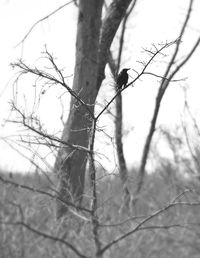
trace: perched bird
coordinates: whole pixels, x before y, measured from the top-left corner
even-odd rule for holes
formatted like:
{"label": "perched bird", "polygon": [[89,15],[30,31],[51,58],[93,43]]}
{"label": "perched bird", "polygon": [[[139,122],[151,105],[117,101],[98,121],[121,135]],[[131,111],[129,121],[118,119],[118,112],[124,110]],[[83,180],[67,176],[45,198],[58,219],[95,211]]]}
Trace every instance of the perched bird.
{"label": "perched bird", "polygon": [[124,86],[125,87],[128,81],[128,75],[127,71],[131,68],[127,69],[123,69],[119,74],[117,77],[117,80],[116,81],[118,89],[120,89]]}

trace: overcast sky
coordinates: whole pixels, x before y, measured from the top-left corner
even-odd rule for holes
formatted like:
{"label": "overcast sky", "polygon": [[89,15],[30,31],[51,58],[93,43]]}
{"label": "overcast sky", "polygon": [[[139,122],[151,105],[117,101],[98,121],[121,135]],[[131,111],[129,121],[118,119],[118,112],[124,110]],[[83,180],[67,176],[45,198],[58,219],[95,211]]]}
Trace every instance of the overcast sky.
{"label": "overcast sky", "polygon": [[[22,0],[0,0],[0,33],[1,37],[0,50],[0,69],[1,73],[0,80],[0,119],[1,123],[0,132],[0,137],[5,137],[19,133],[13,125],[8,123],[4,124],[5,119],[9,119],[10,115],[10,108],[9,103],[13,96],[12,79],[15,73],[8,64],[16,61],[17,59],[22,58],[29,64],[37,64],[45,45],[47,45],[49,51],[57,58],[57,64],[65,69],[65,74],[69,76],[69,84],[71,84],[73,76],[75,49],[77,9],[73,4],[69,5],[50,18],[37,25],[22,45],[16,46],[23,38],[34,23],[48,14],[66,2],[67,1],[39,0],[30,1]],[[136,9],[132,14],[130,22],[127,27],[126,41],[125,48],[123,55],[123,66],[130,67],[134,69],[140,69],[139,65],[136,61],[147,60],[148,56],[143,52],[143,48],[150,48],[152,43],[157,44],[176,39],[179,35],[180,27],[185,16],[189,2],[188,0],[139,0]],[[138,82],[135,87],[123,92],[124,108],[124,116],[125,132],[130,131],[124,138],[125,146],[125,152],[127,160],[130,165],[140,160],[141,153],[143,145],[149,126],[158,87],[157,79],[153,79],[148,77],[142,77],[142,81]],[[195,55],[185,67],[182,72],[178,75],[176,79],[187,78],[187,80],[176,83],[171,83],[170,87],[164,99],[161,111],[159,117],[159,125],[163,125],[169,128],[174,128],[183,113],[184,96],[181,87],[185,86],[189,87],[188,95],[191,108],[198,119],[200,113],[199,106],[199,83],[200,49],[198,49]],[[63,128],[60,119],[62,109],[58,101],[61,92],[59,89],[51,91],[44,96],[39,111],[39,115],[46,128],[53,132]],[[2,141],[0,141],[0,167],[10,170],[26,170],[30,169],[30,164],[12,150]],[[200,2],[196,0],[189,28],[182,44],[182,54],[184,55],[194,42],[200,33]],[[30,84],[29,78],[21,82],[19,89],[27,99],[31,101],[33,91]],[[101,96],[110,97],[112,93],[113,81],[107,72],[108,79],[101,91]],[[104,127],[109,133],[111,132],[109,119],[104,119],[100,125]],[[157,73],[162,72],[162,67],[157,64],[151,69],[155,68]],[[69,98],[65,97],[65,111],[68,108]],[[110,160],[103,160],[103,164],[110,164]],[[108,156],[111,155],[110,148],[104,148],[108,150]],[[130,76],[134,77],[135,73],[131,71]],[[105,140],[109,144],[110,139]],[[100,145],[99,149],[102,149],[102,145]]]}

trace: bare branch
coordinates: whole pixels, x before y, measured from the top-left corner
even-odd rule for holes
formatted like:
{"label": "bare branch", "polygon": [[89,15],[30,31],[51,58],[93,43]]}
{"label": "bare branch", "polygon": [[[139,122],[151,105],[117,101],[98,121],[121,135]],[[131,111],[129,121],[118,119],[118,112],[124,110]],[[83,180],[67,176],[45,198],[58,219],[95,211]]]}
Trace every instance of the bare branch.
{"label": "bare branch", "polygon": [[109,54],[108,50],[109,50],[112,43],[114,37],[121,22],[123,18],[126,14],[127,9],[129,6],[131,2],[131,0],[113,0],[107,10],[107,14],[102,23],[102,32],[101,34],[99,52],[100,50],[99,56],[100,56],[98,73],[97,88],[98,89],[99,89],[104,78],[105,77],[104,72],[105,66],[108,61],[108,54]]}
{"label": "bare branch", "polygon": [[140,230],[144,224],[145,224],[149,221],[156,217],[165,212],[169,209],[175,206],[179,205],[200,206],[200,202],[196,202],[192,203],[188,202],[176,202],[175,200],[179,199],[181,197],[185,194],[191,191],[190,189],[186,189],[186,190],[176,197],[174,200],[164,207],[156,211],[150,215],[145,218],[133,228],[133,229],[119,237],[103,247],[101,251],[101,255],[103,253],[110,248],[110,247],[126,238],[131,235]]}
{"label": "bare branch", "polygon": [[[180,40],[176,42],[176,47],[169,63],[165,72],[165,73],[163,77],[165,78],[168,77],[170,71],[174,63],[179,51],[180,45],[181,42],[185,32],[187,26],[191,15],[192,9],[193,4],[194,0],[190,0],[189,6],[187,12],[183,25],[182,25],[179,37]],[[161,85],[163,85],[165,82],[164,78],[163,80]]]}
{"label": "bare branch", "polygon": [[91,150],[89,157],[89,168],[91,187],[92,194],[91,205],[91,216],[92,228],[94,239],[95,244],[96,248],[96,253],[99,253],[101,249],[102,244],[99,235],[99,222],[97,212],[97,207],[98,209],[97,202],[97,195],[96,182],[97,184],[96,177],[97,171],[96,171],[94,155],[93,156],[94,145],[96,130],[96,120],[94,120],[92,125],[90,139],[89,146],[90,152]]}
{"label": "bare branch", "polygon": [[196,49],[200,42],[200,36],[184,60],[172,71],[171,71],[176,60],[180,48],[180,44],[183,37],[190,18],[192,10],[193,2],[195,1],[191,0],[190,1],[186,16],[180,31],[179,39],[176,43],[176,47],[174,51],[170,61],[168,64],[162,80],[157,94],[156,101],[150,127],[149,132],[147,136],[143,150],[141,161],[141,163],[138,176],[139,177],[137,189],[136,188],[135,195],[136,195],[135,200],[136,201],[138,195],[141,189],[142,188],[146,165],[150,149],[150,147],[155,130],[161,102],[165,92],[166,91],[168,87],[170,82],[175,75],[190,58]]}
{"label": "bare branch", "polygon": [[75,1],[73,0],[71,1],[70,1],[60,6],[49,14],[35,22],[28,31],[23,38],[16,46],[16,47],[23,43],[24,43],[24,42],[36,26],[40,23],[49,18],[65,7]]}
{"label": "bare branch", "polygon": [[[116,105],[115,126],[115,137],[117,153],[119,169],[120,178],[123,186],[124,201],[121,207],[122,212],[125,208],[128,212],[129,211],[130,197],[130,192],[128,188],[127,183],[128,172],[125,158],[124,156],[122,138],[122,128],[123,124],[122,113],[122,96],[123,95],[119,94],[116,97],[116,102],[115,107]],[[120,35],[119,44],[119,48],[116,63],[112,55],[111,51],[109,51],[108,60],[109,65],[115,82],[116,82],[116,77],[119,71],[120,65],[121,65],[122,53],[126,28],[127,22],[129,17],[133,10],[135,6],[137,1],[136,0],[134,0],[130,6],[129,10],[127,10],[126,14],[122,22],[122,27]],[[115,88],[116,94],[118,89],[117,88],[115,84]]]}
{"label": "bare branch", "polygon": [[45,71],[40,70],[36,68],[32,68],[27,65],[22,61],[24,60],[20,60],[16,63],[11,64],[13,68],[14,67],[20,68],[21,72],[17,78],[17,81],[21,75],[29,73],[30,74],[32,74],[38,76],[38,78],[45,79],[52,84],[57,84],[62,86],[69,92],[71,96],[75,98],[79,104],[84,106],[87,110],[89,114],[93,119],[95,117],[90,109],[90,105],[87,104],[79,97],[77,93],[70,88],[65,82],[64,76],[63,75],[61,71],[57,66],[55,63],[53,56],[46,50],[47,58],[53,66],[53,67],[57,73],[59,75],[60,79],[58,79],[54,76],[53,75],[48,73]]}
{"label": "bare branch", "polygon": [[75,246],[73,245],[62,238],[59,238],[54,236],[41,231],[37,229],[22,221],[13,221],[15,222],[7,221],[0,221],[0,224],[9,225],[13,225],[17,226],[19,225],[24,227],[35,234],[44,238],[52,240],[55,242],[57,242],[65,245],[66,246],[77,255],[82,258],[87,258],[87,256],[86,256],[80,252],[77,248],[73,247]]}
{"label": "bare branch", "polygon": [[194,162],[194,166],[195,164],[196,171],[200,171],[200,163],[198,158],[195,154],[195,152],[194,152],[191,144],[190,141],[187,128],[185,124],[183,122],[182,124],[183,130],[186,141],[187,146],[192,159]]}
{"label": "bare branch", "polygon": [[95,119],[98,120],[99,118],[104,112],[111,104],[117,96],[119,94],[122,92],[131,85],[133,85],[136,81],[140,79],[141,76],[143,75],[147,68],[158,54],[159,54],[165,49],[171,46],[179,41],[179,38],[175,40],[168,43],[166,43],[159,48],[151,57],[146,63],[140,73],[138,73],[138,74],[135,79],[134,79],[123,88],[118,91],[107,104],[99,113],[96,117]]}
{"label": "bare branch", "polygon": [[144,75],[151,75],[161,79],[164,79],[171,82],[177,82],[184,81],[188,78],[179,79],[176,79],[172,80],[174,79],[164,78],[164,77],[151,72],[144,72]]}
{"label": "bare branch", "polygon": [[118,74],[121,62],[123,46],[124,44],[124,38],[126,29],[126,25],[130,15],[135,7],[137,2],[137,0],[134,0],[131,4],[129,10],[127,10],[127,11],[122,22],[122,26],[120,38],[119,43],[119,48],[117,60],[117,68],[115,72],[115,74]]}
{"label": "bare branch", "polygon": [[78,210],[80,210],[90,213],[92,212],[89,209],[75,205],[75,204],[58,197],[58,196],[42,190],[29,186],[17,183],[10,180],[6,179],[2,176],[0,174],[0,181],[1,181],[6,184],[13,185],[14,187],[23,189],[40,194],[47,196],[53,199],[55,199],[59,201],[65,205],[70,206]]}
{"label": "bare branch", "polygon": [[8,120],[8,122],[17,123],[17,124],[21,124],[21,123],[27,128],[33,132],[41,136],[45,139],[48,139],[52,141],[56,142],[60,144],[62,144],[62,146],[67,146],[73,149],[78,150],[85,151],[89,153],[90,152],[88,148],[81,146],[68,143],[54,136],[50,135],[45,132],[44,133],[41,129],[43,128],[38,129],[27,123],[27,119],[28,119],[22,111],[18,108],[16,106],[13,102],[12,104],[12,109],[16,111],[21,115],[22,121],[23,122],[19,121]]}

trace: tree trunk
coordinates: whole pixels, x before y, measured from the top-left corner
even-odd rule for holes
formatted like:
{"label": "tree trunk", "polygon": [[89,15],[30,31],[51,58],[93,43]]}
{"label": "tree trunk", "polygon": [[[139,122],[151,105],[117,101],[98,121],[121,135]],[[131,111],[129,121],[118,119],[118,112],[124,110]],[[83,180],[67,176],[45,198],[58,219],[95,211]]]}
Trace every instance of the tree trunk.
{"label": "tree trunk", "polygon": [[[200,42],[200,38],[198,38],[198,39],[192,48],[186,55],[182,61],[178,65],[177,58],[177,57],[180,51],[180,44],[184,35],[191,15],[193,3],[195,1],[191,0],[190,0],[187,12],[183,24],[182,23],[180,34],[178,39],[176,42],[176,46],[172,55],[171,59],[168,64],[165,72],[161,81],[158,91],[156,99],[154,111],[148,135],[144,146],[138,177],[139,177],[138,182],[138,184],[135,193],[135,199],[133,200],[133,204],[135,204],[137,200],[139,194],[142,188],[143,182],[144,184],[145,169],[148,158],[148,157],[150,150],[150,146],[156,129],[156,125],[160,109],[160,106],[165,93],[170,83],[170,82],[176,74],[182,67],[186,63],[187,63],[190,58],[193,54],[198,46]],[[172,69],[174,64],[176,64],[176,68]]]}
{"label": "tree trunk", "polygon": [[[73,98],[71,100],[70,111],[69,116],[63,131],[62,140],[72,144],[76,144],[83,147],[88,147],[91,126],[94,114],[94,106],[98,91],[104,78],[104,72],[107,61],[108,53],[114,37],[121,21],[122,20],[131,1],[132,0],[113,0],[108,9],[104,20],[101,27],[101,16],[103,0],[84,0],[79,2],[79,12],[77,36],[76,47],[76,61],[73,85],[73,90],[87,106],[82,104],[77,100]],[[59,150],[55,164],[55,170],[59,176],[59,185],[58,189],[59,197],[65,200],[75,202],[80,205],[83,195],[84,187],[85,171],[87,159],[87,152],[82,150],[76,150],[69,147],[63,147]],[[67,211],[67,207],[58,201],[57,204],[57,218],[62,217]]]}
{"label": "tree trunk", "polygon": [[132,0],[113,0],[113,1],[110,5],[107,11],[106,16],[102,24],[102,27],[100,41],[99,54],[100,52],[99,59],[98,75],[97,84],[97,88],[99,89],[103,80],[105,76],[104,73],[105,67],[108,61],[109,51],[114,37],[122,20],[123,19],[130,4]]}
{"label": "tree trunk", "polygon": [[[122,96],[123,95],[119,94],[116,97],[116,103],[115,108],[116,106],[115,123],[115,137],[117,153],[118,162],[120,179],[123,187],[123,203],[121,207],[121,212],[126,211],[130,211],[130,200],[131,198],[129,190],[127,184],[128,175],[128,171],[124,155],[122,138],[123,136],[123,128],[122,130],[123,124],[123,119],[122,100]],[[119,65],[121,57],[122,56],[118,57],[118,66],[115,62],[113,58],[111,53],[109,53],[109,66],[113,76],[116,82],[116,76],[118,73],[119,69]],[[117,92],[117,85],[115,85],[116,94]],[[122,44],[124,43],[120,43],[120,45]]]}
{"label": "tree trunk", "polygon": [[130,193],[127,184],[128,172],[125,159],[124,156],[122,138],[122,127],[123,123],[122,118],[123,117],[122,112],[122,98],[121,94],[118,94],[116,98],[116,109],[115,128],[115,137],[116,141],[117,153],[119,167],[119,171],[120,177],[123,187],[123,192],[124,196],[123,197],[124,199],[121,208],[122,211],[129,211],[130,197]]}
{"label": "tree trunk", "polygon": [[[85,0],[79,2],[79,11],[76,46],[76,62],[74,76],[73,87],[72,89],[87,106],[81,104],[72,96],[69,116],[64,129],[62,137],[62,140],[70,143],[79,145],[87,148],[88,146],[89,136],[92,123],[92,115],[94,112],[94,105],[97,94],[96,85],[98,65],[98,55],[99,39],[101,20],[101,15],[103,0]],[[79,204],[82,198],[84,187],[85,170],[87,158],[87,152],[80,150],[75,150],[68,147],[64,147],[59,150],[55,165],[55,169],[59,176],[59,187],[58,191],[61,198],[65,200],[72,201]],[[57,201],[57,218],[61,217],[66,212],[67,207]]]}

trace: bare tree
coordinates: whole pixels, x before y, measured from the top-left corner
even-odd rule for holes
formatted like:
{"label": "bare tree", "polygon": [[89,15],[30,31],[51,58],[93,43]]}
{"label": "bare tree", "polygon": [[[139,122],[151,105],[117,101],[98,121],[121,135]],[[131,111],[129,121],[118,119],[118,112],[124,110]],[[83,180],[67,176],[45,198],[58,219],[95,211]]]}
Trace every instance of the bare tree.
{"label": "bare tree", "polygon": [[[74,76],[73,88],[72,88],[83,101],[88,108],[83,105],[77,105],[77,101],[72,98],[71,103],[70,113],[63,132],[62,140],[83,146],[88,147],[94,112],[95,101],[104,76],[104,70],[108,60],[108,53],[116,32],[122,20],[131,1],[132,0],[119,0],[111,2],[102,21],[102,13],[103,1],[101,0],[95,1],[88,0],[84,1],[80,1],[78,6],[79,10],[76,51],[76,62]],[[60,184],[59,188],[60,196],[66,196],[67,199],[72,197],[74,201],[81,201],[84,188],[85,172],[87,157],[87,152],[79,151],[72,152],[71,148],[65,147],[58,152],[55,168],[60,177]],[[59,204],[58,207],[58,217],[62,216],[66,208]]]}
{"label": "bare tree", "polygon": [[[127,178],[127,169],[123,152],[122,133],[122,92],[131,89],[144,74],[148,74],[159,77],[165,82],[163,91],[168,82],[172,81],[173,76],[160,76],[146,71],[156,57],[170,47],[175,45],[179,47],[180,39],[154,46],[153,50],[145,49],[150,55],[149,59],[142,63],[141,71],[136,71],[137,75],[122,89],[115,91],[110,99],[100,111],[95,112],[96,98],[104,76],[105,66],[108,62],[114,76],[118,72],[122,57],[123,39],[127,17],[137,1],[112,1],[106,12],[105,18],[101,24],[103,1],[83,0],[85,1],[71,1],[78,5],[79,11],[79,16],[77,36],[76,65],[73,86],[72,90],[67,84],[63,69],[59,68],[53,55],[46,49],[43,54],[48,62],[48,66],[41,68],[34,67],[21,60],[13,64],[13,67],[19,69],[17,80],[24,74],[29,74],[35,79],[36,85],[39,81],[44,87],[62,87],[65,93],[69,94],[71,98],[70,113],[61,138],[47,132],[34,112],[30,113],[18,106],[16,102],[12,102],[12,110],[16,112],[17,118],[11,122],[22,125],[24,135],[20,134],[20,141],[31,146],[45,146],[54,153],[58,154],[55,169],[59,177],[59,186],[58,191],[54,188],[42,189],[14,181],[4,175],[0,175],[0,185],[9,188],[18,196],[20,191],[31,194],[28,209],[24,200],[10,200],[10,195],[6,198],[0,197],[0,205],[5,208],[0,210],[0,227],[6,240],[10,238],[11,232],[15,237],[16,244],[20,235],[22,240],[20,255],[25,258],[30,248],[26,241],[26,236],[28,241],[34,236],[34,242],[38,246],[38,253],[45,252],[44,258],[52,255],[51,251],[54,247],[55,257],[92,257],[101,258],[105,256],[114,257],[131,256],[134,251],[140,249],[138,256],[145,257],[153,256],[157,252],[156,258],[163,252],[157,240],[157,246],[149,247],[155,239],[154,235],[160,234],[163,239],[177,243],[183,239],[176,236],[188,233],[193,240],[197,238],[199,232],[194,230],[198,225],[191,215],[195,214],[196,210],[200,205],[198,194],[192,190],[184,188],[179,194],[172,193],[173,197],[162,199],[157,203],[156,197],[152,193],[154,189],[154,183],[148,186],[149,195],[145,199],[147,205],[138,216],[134,216],[130,213],[127,217],[118,213],[121,202],[121,191],[112,192],[116,197],[111,196],[113,203],[100,203],[99,188],[106,192],[106,202],[109,198],[105,186],[101,186],[96,176],[97,172],[95,158],[96,153],[94,147],[96,133],[98,129],[98,123],[101,117],[116,100],[117,106],[117,116],[119,120],[116,129],[120,175],[125,191],[125,201],[127,201],[130,194],[126,184]],[[47,206],[47,199],[51,205],[53,200],[57,201],[57,218],[63,217],[68,210],[68,215],[59,222],[52,219],[53,209],[51,209],[46,218],[42,213],[41,218],[46,220],[44,229],[38,221],[38,207],[30,206],[35,204],[36,199]],[[83,207],[81,203],[85,179],[86,161],[88,165],[91,190],[89,194],[90,207]],[[116,62],[111,54],[110,47],[118,27],[123,19],[119,53]],[[140,243],[148,243],[147,252],[144,256]],[[172,221],[168,221],[168,214],[177,211]],[[164,192],[159,180],[159,191],[154,193],[160,195]],[[75,232],[76,223],[80,225],[79,233]],[[20,232],[16,230],[12,232],[9,227],[19,228]],[[32,214],[34,209],[34,218],[30,217],[29,206]],[[5,249],[3,244],[3,255],[6,256]],[[121,249],[123,249],[119,255],[114,255]],[[38,198],[38,196],[48,198],[44,200]],[[187,212],[187,216],[182,213],[183,209]],[[131,249],[127,250],[130,246],[129,237],[131,242]],[[174,256],[172,251],[169,256]],[[46,241],[49,245],[45,246]]]}
{"label": "bare tree", "polygon": [[[122,183],[124,194],[124,203],[122,204],[122,208],[125,208],[126,211],[128,211],[130,207],[129,208],[130,200],[130,192],[127,185],[128,173],[128,171],[125,159],[123,148],[123,143],[122,139],[123,135],[123,124],[122,95],[118,94],[116,98],[116,105],[115,103],[116,108],[115,117],[115,132],[116,148],[118,161],[120,178]],[[121,64],[123,50],[125,33],[126,31],[126,26],[130,15],[134,9],[136,5],[137,1],[136,0],[131,3],[130,7],[127,11],[125,16],[122,22],[120,35],[119,42],[119,48],[116,61],[115,61],[112,53],[110,51],[109,58],[109,66],[112,73],[112,75],[116,83],[116,77],[119,72],[119,71]],[[116,94],[118,89],[116,85],[115,84],[115,88]]]}
{"label": "bare tree", "polygon": [[[76,54],[76,62],[74,74],[73,90],[85,104],[77,103],[76,99],[72,98],[70,106],[70,111],[69,116],[63,131],[62,140],[68,142],[86,147],[88,147],[89,139],[94,113],[94,105],[97,93],[98,92],[96,86],[97,82],[98,62],[99,57],[98,56],[99,42],[101,23],[101,16],[103,1],[99,0],[94,3],[93,1],[80,1],[79,6],[79,12],[77,33]],[[69,192],[74,201],[81,201],[84,187],[85,174],[85,170],[87,158],[87,153],[82,151],[74,151],[70,148],[63,147],[58,153],[58,154],[55,166],[55,170],[58,174],[60,178],[59,195],[64,196],[65,199],[69,199]],[[61,216],[66,208],[59,204],[58,205],[58,216]]]}
{"label": "bare tree", "polygon": [[156,125],[161,105],[162,100],[168,87],[169,87],[170,83],[174,77],[180,70],[189,60],[199,45],[200,41],[200,37],[197,39],[193,46],[184,57],[181,61],[178,61],[178,55],[180,51],[181,41],[182,41],[186,31],[187,26],[191,16],[192,8],[194,1],[195,0],[190,0],[189,3],[188,9],[180,32],[179,39],[176,43],[176,46],[169,62],[167,65],[166,70],[161,80],[160,84],[156,98],[154,110],[149,130],[145,143],[143,150],[141,162],[139,170],[138,180],[138,184],[137,188],[135,192],[135,200],[137,199],[137,195],[139,194],[143,184],[145,172],[146,162],[147,164],[148,157],[153,136],[156,130]]}
{"label": "bare tree", "polygon": [[[47,50],[43,53],[48,62],[48,71],[36,68],[26,64],[22,59],[12,65],[20,70],[16,80],[17,82],[22,75],[26,74],[30,74],[36,77],[36,82],[40,81],[42,83],[43,91],[45,91],[45,86],[47,87],[56,85],[60,85],[63,89],[71,95],[74,105],[71,111],[79,110],[79,112],[85,112],[85,118],[87,122],[86,126],[92,126],[78,129],[73,129],[72,133],[79,133],[82,135],[83,131],[88,137],[88,146],[86,146],[81,142],[75,141],[73,142],[68,139],[61,139],[47,132],[43,127],[38,117],[31,113],[30,114],[20,109],[14,101],[12,104],[12,109],[16,112],[18,119],[10,121],[18,124],[22,124],[25,129],[32,132],[32,135],[21,135],[21,141],[30,145],[46,146],[48,148],[52,151],[58,150],[58,154],[64,150],[70,150],[66,159],[66,161],[73,161],[74,155],[84,154],[84,165],[89,159],[89,170],[91,182],[92,196],[91,195],[92,218],[94,218],[97,205],[96,178],[96,172],[94,158],[94,145],[95,135],[97,128],[97,123],[102,115],[124,90],[126,90],[142,76],[146,73],[146,69],[159,54],[167,48],[176,43],[176,40],[159,46],[159,48],[155,47],[155,51],[152,54],[147,62],[142,64],[143,66],[141,70],[134,79],[121,89],[117,91],[107,104],[102,108],[98,114],[91,113],[91,106],[85,103],[85,102],[75,90],[70,88],[65,81],[65,77],[62,70],[57,65],[52,55]],[[66,186],[62,185],[64,193],[62,195],[59,188],[57,205],[64,210],[68,210],[66,203],[72,203],[74,207],[80,208],[80,199],[77,203],[74,199],[74,195],[71,189],[70,177],[65,181],[60,181]],[[125,195],[125,207],[127,207],[130,199],[129,191],[126,184],[127,178],[127,170],[123,171],[123,164],[120,164],[122,169],[120,173]],[[75,186],[79,188],[80,181],[78,181]],[[49,73],[49,69],[53,69],[54,73]],[[78,113],[80,120],[82,117],[82,113]],[[122,144],[121,140],[122,132],[118,141]],[[74,162],[68,164],[74,166]],[[96,219],[94,225],[94,229],[96,226]],[[84,185],[84,176],[82,179]],[[121,124],[120,126],[120,133],[121,131]],[[60,169],[63,169],[62,165]],[[74,173],[72,179],[74,179]],[[77,138],[74,136],[76,141]],[[122,119],[122,115],[120,119]]]}

